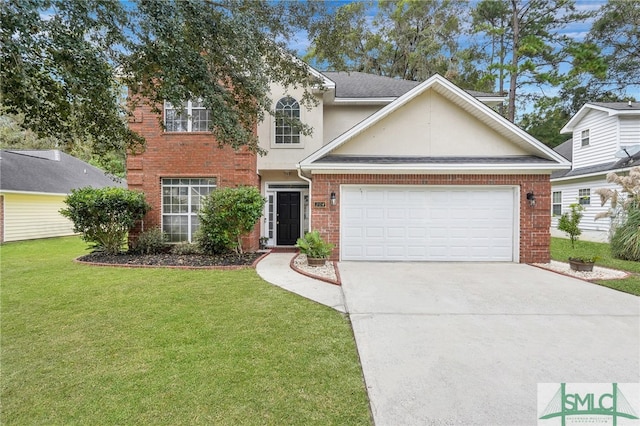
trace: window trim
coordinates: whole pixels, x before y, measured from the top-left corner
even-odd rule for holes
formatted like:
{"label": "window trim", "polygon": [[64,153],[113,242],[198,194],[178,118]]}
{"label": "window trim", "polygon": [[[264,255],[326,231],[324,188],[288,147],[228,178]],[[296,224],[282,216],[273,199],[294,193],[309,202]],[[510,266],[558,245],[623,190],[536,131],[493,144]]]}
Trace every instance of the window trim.
{"label": "window trim", "polygon": [[[271,131],[272,138],[271,139],[271,148],[282,149],[297,149],[304,148],[304,136],[299,129],[297,134],[298,138],[298,142],[292,143],[276,142],[278,135],[278,120],[277,116],[278,112],[278,106],[282,101],[287,100],[293,100],[297,106],[297,117],[301,122],[303,118],[303,110],[300,106],[299,101],[294,97],[290,95],[285,95],[280,98],[276,103],[275,111],[276,115],[272,120]],[[288,135],[289,137],[292,135]]]}
{"label": "window trim", "polygon": [[[590,129],[587,128],[587,129],[582,130],[580,135],[581,141],[581,147],[591,146],[590,145]],[[585,142],[586,140],[586,144]]]}
{"label": "window trim", "polygon": [[[211,110],[206,109],[204,106],[194,106],[194,103],[202,103],[201,98],[196,101],[189,100],[183,104],[185,105],[184,109],[186,112],[186,123],[187,127],[186,130],[168,130],[167,120],[168,112],[169,110],[176,111],[173,105],[167,101],[164,102],[163,111],[163,116],[164,132],[170,134],[195,133],[210,133],[211,131],[210,126],[212,121],[211,114]],[[193,130],[193,114],[194,110],[208,112],[208,116],[206,121],[207,125],[207,130]]]}
{"label": "window trim", "polygon": [[[218,178],[214,176],[210,177],[164,177],[160,179],[161,198],[160,201],[161,228],[165,233],[169,234],[165,229],[165,217],[182,216],[187,216],[187,242],[192,242],[196,229],[192,229],[192,220],[198,213],[192,211],[193,202],[192,201],[192,188],[197,187],[207,187],[211,188],[210,193],[218,188]],[[171,212],[165,213],[164,191],[165,187],[187,187],[187,200],[186,204],[187,208],[187,212]],[[165,181],[177,180],[177,183],[165,184]],[[206,184],[202,181],[214,181],[214,184]],[[179,243],[185,241],[170,241],[170,243]],[[186,180],[189,183],[182,183]],[[198,184],[194,183],[199,180]]]}
{"label": "window trim", "polygon": [[[578,203],[581,205],[590,205],[591,197],[591,195],[590,188],[582,188],[578,190]],[[581,195],[585,192],[589,195]]]}
{"label": "window trim", "polygon": [[[552,191],[552,208],[551,210],[552,216],[561,216],[562,214],[562,191]],[[558,194],[559,199],[556,203],[556,194]],[[558,212],[555,211],[557,206],[558,208],[559,206]]]}

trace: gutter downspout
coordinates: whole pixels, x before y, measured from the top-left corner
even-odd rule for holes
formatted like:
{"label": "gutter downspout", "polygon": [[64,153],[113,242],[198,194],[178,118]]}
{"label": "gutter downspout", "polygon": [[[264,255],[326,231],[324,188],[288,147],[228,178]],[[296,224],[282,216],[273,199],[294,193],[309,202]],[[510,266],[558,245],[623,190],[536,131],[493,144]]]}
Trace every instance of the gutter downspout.
{"label": "gutter downspout", "polygon": [[312,226],[312,216],[311,212],[312,204],[312,180],[303,175],[302,172],[301,168],[299,163],[295,165],[298,173],[298,177],[307,182],[308,182],[309,186],[309,219],[308,224],[309,230],[308,228],[307,232],[311,232]]}

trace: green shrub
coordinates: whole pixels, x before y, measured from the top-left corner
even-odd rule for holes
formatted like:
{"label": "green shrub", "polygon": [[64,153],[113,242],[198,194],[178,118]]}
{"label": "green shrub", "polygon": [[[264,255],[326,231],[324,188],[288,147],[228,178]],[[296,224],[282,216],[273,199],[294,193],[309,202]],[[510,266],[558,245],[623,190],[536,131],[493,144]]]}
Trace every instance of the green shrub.
{"label": "green shrub", "polygon": [[298,247],[301,253],[306,254],[308,257],[313,258],[326,259],[331,255],[334,245],[330,243],[325,242],[320,235],[319,231],[316,230],[306,233],[303,238],[299,238],[296,243],[296,247]]}
{"label": "green shrub", "polygon": [[172,253],[178,255],[185,255],[202,254],[202,251],[198,244],[194,244],[186,242],[182,242],[174,245],[171,250]]}
{"label": "green shrub", "polygon": [[640,261],[640,208],[631,208],[627,211],[626,220],[624,223],[616,228],[611,240],[611,249],[613,257],[625,260]]}
{"label": "green shrub", "polygon": [[242,254],[241,236],[251,231],[261,216],[266,201],[257,188],[252,187],[231,188],[217,189],[204,198],[199,212],[200,226],[195,239],[204,252],[216,254],[234,250]]}
{"label": "green shrub", "polygon": [[575,246],[575,242],[578,238],[582,231],[580,230],[579,225],[583,215],[584,206],[575,203],[570,205],[571,210],[570,212],[566,212],[559,218],[558,225],[558,229],[568,234],[573,249]]}
{"label": "green shrub", "polygon": [[134,241],[129,251],[136,254],[155,254],[163,252],[166,248],[166,244],[167,238],[165,233],[159,228],[155,227],[140,233]]}
{"label": "green shrub", "polygon": [[64,201],[68,208],[61,209],[60,213],[71,220],[74,225],[74,231],[82,234],[83,240],[95,244],[96,248],[101,249],[110,254],[116,254],[122,251],[128,231],[148,212],[150,207],[145,200],[144,194],[117,187],[108,187],[98,189],[88,187],[74,190]]}

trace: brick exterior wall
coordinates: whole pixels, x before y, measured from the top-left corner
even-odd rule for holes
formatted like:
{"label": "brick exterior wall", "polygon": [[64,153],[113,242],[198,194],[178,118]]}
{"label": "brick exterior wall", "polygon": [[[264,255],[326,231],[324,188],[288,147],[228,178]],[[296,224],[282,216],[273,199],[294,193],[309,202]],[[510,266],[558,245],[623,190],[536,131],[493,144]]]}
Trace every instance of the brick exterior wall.
{"label": "brick exterior wall", "polygon": [[[147,202],[152,206],[152,210],[145,216],[143,223],[134,231],[133,236],[143,228],[147,229],[161,225],[161,200],[162,196],[161,183],[162,178],[217,178],[217,188],[235,187],[239,185],[259,186],[259,177],[257,173],[257,156],[245,149],[235,151],[229,147],[221,147],[210,132],[164,132],[159,124],[158,115],[153,113],[148,105],[138,107],[129,123],[131,129],[144,137],[146,141],[146,150],[139,154],[129,154],[127,160],[127,180],[129,189],[145,193]],[[259,248],[259,225],[253,232],[243,240],[243,249],[251,251]]]}
{"label": "brick exterior wall", "polygon": [[[366,174],[327,174],[313,176],[312,197],[314,201],[326,201],[327,207],[322,209],[312,209],[311,217],[313,229],[318,229],[325,239],[336,245],[332,256],[332,260],[338,260],[340,253],[339,239],[340,221],[340,184],[350,184],[382,185],[386,184],[405,185],[512,185],[520,186],[520,263],[547,263],[550,259],[549,246],[550,242],[551,202],[551,187],[549,175],[483,175],[479,174],[427,175],[414,174],[406,175]],[[531,191],[535,192],[536,204],[533,208],[526,199],[526,194]],[[331,192],[335,192],[338,199],[335,206],[331,206],[328,199]]]}

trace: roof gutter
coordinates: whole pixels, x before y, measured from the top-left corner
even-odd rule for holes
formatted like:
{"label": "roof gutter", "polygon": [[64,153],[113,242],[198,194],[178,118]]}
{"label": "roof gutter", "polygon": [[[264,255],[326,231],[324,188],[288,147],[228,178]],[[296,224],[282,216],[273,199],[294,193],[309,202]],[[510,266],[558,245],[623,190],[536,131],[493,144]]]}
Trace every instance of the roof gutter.
{"label": "roof gutter", "polygon": [[[312,180],[302,174],[302,170],[300,164],[298,163],[297,162],[296,166],[298,177],[307,182],[308,182],[309,186],[309,209],[311,209],[312,203]],[[311,232],[312,226],[312,216],[309,212],[309,219],[308,224],[309,228],[306,232]]]}

